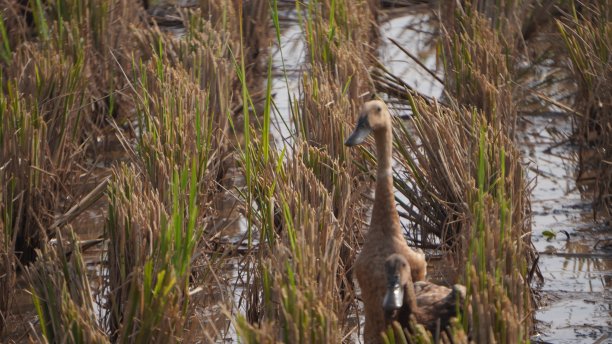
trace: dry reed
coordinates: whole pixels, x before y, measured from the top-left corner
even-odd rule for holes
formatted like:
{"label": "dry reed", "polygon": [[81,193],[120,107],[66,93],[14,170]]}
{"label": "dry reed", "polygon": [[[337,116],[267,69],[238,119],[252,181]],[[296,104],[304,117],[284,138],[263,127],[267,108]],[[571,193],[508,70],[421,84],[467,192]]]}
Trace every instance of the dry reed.
{"label": "dry reed", "polygon": [[[232,51],[222,33],[215,31],[197,14],[183,12],[189,37],[181,42],[156,31],[142,30],[144,12],[132,3],[123,1],[84,2],[52,1],[47,3],[31,2],[29,10],[35,15],[32,23],[22,17],[10,18],[21,23],[6,30],[4,17],[0,30],[12,38],[2,46],[3,90],[0,100],[2,153],[0,174],[2,181],[0,209],[2,213],[1,285],[9,291],[14,286],[18,256],[24,264],[34,260],[34,249],[45,249],[54,229],[76,216],[73,209],[68,217],[64,213],[81,196],[82,188],[77,188],[92,167],[89,159],[98,137],[107,135],[106,124],[111,122],[127,151],[134,167],[117,169],[108,194],[112,198],[106,232],[114,234],[109,249],[109,277],[100,288],[110,294],[105,332],[114,340],[137,342],[178,340],[187,318],[188,286],[193,254],[203,230],[214,214],[210,207],[212,199],[219,190],[215,185],[227,147],[225,143],[235,77],[228,59]],[[59,303],[47,303],[45,312],[65,314],[81,325],[90,323],[85,312],[82,319]],[[3,293],[0,305],[0,331],[13,296]],[[131,140],[131,132],[120,129],[135,123],[136,140]],[[54,276],[49,263],[36,270]],[[145,234],[129,231],[149,225]],[[3,10],[17,13],[21,8],[6,6]],[[43,337],[52,342],[54,333],[48,332]],[[84,288],[83,282],[74,288]]]}
{"label": "dry reed", "polygon": [[[365,151],[348,151],[342,144],[356,117],[362,95],[374,89],[368,70],[377,35],[374,1],[327,0],[296,4],[308,51],[308,72],[302,77],[302,101],[293,108],[296,131],[293,146],[275,150],[269,139],[272,95],[268,86],[263,97],[259,91],[271,15],[278,20],[278,10],[266,1],[201,1],[200,12],[178,11],[185,30],[183,37],[173,37],[143,23],[144,11],[129,2],[109,1],[52,1],[31,5],[31,19],[3,18],[0,34],[9,33],[11,38],[0,46],[0,63],[11,68],[2,76],[0,158],[1,197],[0,286],[12,289],[15,283],[18,228],[36,228],[28,247],[32,260],[36,247],[50,253],[28,270],[45,339],[52,341],[61,337],[69,341],[178,342],[197,335],[212,342],[224,332],[194,316],[197,307],[211,313],[225,307],[244,342],[342,342],[355,333],[360,319],[350,271],[367,217],[369,177],[360,172],[374,161]],[[455,323],[456,341],[465,341],[465,330],[477,341],[522,341],[528,337],[530,301],[526,278],[530,265],[528,207],[524,177],[511,138],[516,117],[511,68],[503,51],[511,45],[476,12],[454,18],[461,28],[450,30],[443,43],[452,105],[445,107],[418,97],[410,98],[417,138],[401,127],[396,136],[398,160],[405,168],[395,183],[413,204],[403,206],[422,234],[412,235],[427,242],[448,244],[466,266],[464,280],[471,295],[464,319]],[[72,202],[59,202],[59,196],[78,182],[75,165],[83,162],[91,151],[93,135],[102,134],[109,121],[127,151],[129,163],[114,168],[107,194],[109,204],[105,227],[109,242],[101,290],[106,299],[103,327],[93,317],[87,279],[78,250],[67,260],[62,244],[56,249],[45,245],[53,222]],[[242,196],[241,208],[247,220],[246,251],[236,272],[244,281],[217,276],[237,248],[219,249],[215,243],[220,235],[216,199],[234,184],[226,183],[230,170],[240,168],[247,184],[232,191]],[[238,300],[214,297],[229,288],[240,290]],[[10,294],[0,297],[0,324],[10,303]],[[433,339],[414,327],[407,338]],[[7,13],[18,13],[20,8],[7,6]],[[189,328],[206,333],[193,335]],[[55,312],[62,316],[48,321]]]}
{"label": "dry reed", "polygon": [[[210,249],[210,242],[200,240],[217,236],[219,228],[211,224],[217,213],[213,210],[213,202],[222,190],[217,183],[223,174],[223,161],[228,155],[227,137],[231,119],[231,98],[234,73],[228,60],[231,46],[222,32],[216,31],[196,13],[185,13],[187,36],[184,40],[177,40],[158,31],[137,32],[142,57],[148,59],[134,66],[133,97],[137,112],[136,149],[131,152],[135,168],[116,173],[117,189],[111,193],[108,228],[111,238],[109,249],[110,298],[112,302],[109,317],[110,334],[121,341],[177,341],[184,336],[183,328],[193,326],[188,323],[194,311],[189,291],[190,279],[197,276],[197,283],[209,291],[215,282],[214,275],[205,272],[213,265],[222,266],[213,259],[203,259],[204,271],[194,271],[192,267],[196,261],[196,250]],[[155,282],[170,293],[158,300],[155,290],[151,302],[146,297],[152,292],[146,286],[155,287]],[[200,299],[199,307],[216,307],[213,300]],[[137,200],[154,202],[130,209]],[[131,236],[132,228],[141,228],[136,237]],[[124,146],[129,147],[132,143],[124,138]],[[139,185],[140,189],[130,190],[130,185]],[[132,263],[126,264],[125,258],[129,256]],[[201,336],[211,338],[212,334],[206,333]],[[125,177],[130,181],[120,182]],[[137,302],[144,297],[144,303]]]}
{"label": "dry reed", "polygon": [[[453,262],[464,273],[459,280],[468,287],[468,299],[461,322],[464,331],[476,342],[524,342],[529,340],[532,301],[529,283],[535,258],[530,241],[530,209],[527,184],[521,163],[521,157],[513,141],[520,92],[516,90],[513,81],[516,75],[514,64],[520,54],[515,51],[520,31],[512,20],[516,14],[518,2],[497,8],[488,2],[465,2],[463,6],[458,4],[445,8],[442,14],[441,58],[445,69],[445,105],[408,92],[407,99],[413,114],[412,131],[398,123],[400,129],[396,134],[396,148],[399,165],[396,186],[406,200],[398,199],[403,215],[415,225],[410,232],[420,246],[441,249],[450,255],[446,260]],[[434,338],[423,339],[417,336],[415,342],[428,342]]]}
{"label": "dry reed", "polygon": [[[117,97],[115,87],[120,88],[114,77],[117,70],[109,55],[112,48],[119,57],[128,16],[134,18],[135,7],[131,2],[113,1],[53,1],[47,2],[33,1],[25,2],[2,1],[2,24],[0,30],[2,37],[2,116],[1,134],[2,150],[0,158],[1,171],[1,200],[3,243],[1,251],[3,283],[10,290],[15,277],[16,257],[23,264],[28,264],[36,258],[35,250],[43,248],[49,238],[53,236],[57,221],[80,197],[81,184],[88,178],[90,171],[87,161],[87,151],[94,146],[94,140],[106,118],[117,114]],[[6,293],[0,303],[0,333],[8,309],[11,293]]]}
{"label": "dry reed", "polygon": [[45,343],[109,343],[102,329],[96,318],[94,298],[87,275],[87,269],[82,256],[74,234],[71,236],[70,247],[67,247],[58,231],[56,244],[52,246],[47,246],[39,252],[40,256],[36,262],[26,268],[26,276],[29,282],[43,337],[38,340]]}
{"label": "dry reed", "polygon": [[[176,175],[171,186],[175,203],[169,209],[164,205],[159,194],[146,178],[133,169],[124,166],[116,171],[109,189],[109,210],[106,228],[109,238],[108,261],[108,292],[109,308],[106,323],[111,340],[124,343],[167,343],[176,342],[180,336],[186,317],[185,311],[188,301],[188,281],[192,254],[197,242],[198,233],[195,228],[197,209],[187,209],[180,198],[184,197],[180,183],[184,183],[183,176]],[[191,198],[188,203],[193,207],[195,202]]]}
{"label": "dry reed", "polygon": [[609,4],[604,1],[597,1],[591,4],[573,5],[566,17],[556,22],[565,46],[569,64],[569,69],[574,78],[577,90],[574,96],[574,106],[579,112],[575,114],[576,138],[580,145],[580,160],[578,182],[588,186],[593,191],[595,218],[598,213],[609,219],[612,215],[612,171],[611,166],[612,154],[612,88],[609,84],[612,80],[612,26],[610,21],[612,14]]}
{"label": "dry reed", "polygon": [[278,153],[270,152],[270,156],[262,161],[255,158],[268,149],[258,140],[252,140],[246,149],[251,158],[245,161],[244,166],[253,176],[252,199],[256,205],[250,216],[261,232],[259,240],[257,283],[261,289],[252,291],[260,306],[259,317],[247,319],[240,317],[235,321],[241,336],[247,342],[275,341],[294,342],[340,342],[355,330],[350,318],[355,319],[355,313],[351,311],[351,305],[355,305],[350,268],[355,256],[365,221],[366,205],[358,193],[367,189],[368,184],[353,178],[359,170],[353,156],[343,145],[350,124],[357,116],[360,95],[372,88],[367,71],[370,48],[367,41],[373,23],[368,3],[364,1],[356,5],[362,10],[350,13],[347,1],[324,1],[305,4],[305,14],[300,18],[308,50],[309,73],[303,75],[302,82],[303,87],[302,102],[293,109],[296,134],[292,148]]}

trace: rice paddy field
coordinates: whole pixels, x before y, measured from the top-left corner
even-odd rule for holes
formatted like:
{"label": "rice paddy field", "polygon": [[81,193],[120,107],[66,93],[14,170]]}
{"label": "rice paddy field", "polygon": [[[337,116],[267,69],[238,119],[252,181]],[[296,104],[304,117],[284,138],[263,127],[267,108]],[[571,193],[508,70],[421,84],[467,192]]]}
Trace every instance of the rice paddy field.
{"label": "rice paddy field", "polygon": [[372,139],[352,150],[343,145],[357,122],[361,105],[372,99],[385,100],[393,116],[393,178],[397,208],[407,245],[425,251],[429,281],[442,285],[463,284],[467,292],[460,314],[447,332],[430,333],[414,323],[406,330],[396,327],[381,335],[386,343],[612,343],[612,7],[607,0],[412,1],[408,0],[141,0],[0,0],[0,343],[363,343],[363,301],[352,268],[365,240],[374,199],[376,152]]}

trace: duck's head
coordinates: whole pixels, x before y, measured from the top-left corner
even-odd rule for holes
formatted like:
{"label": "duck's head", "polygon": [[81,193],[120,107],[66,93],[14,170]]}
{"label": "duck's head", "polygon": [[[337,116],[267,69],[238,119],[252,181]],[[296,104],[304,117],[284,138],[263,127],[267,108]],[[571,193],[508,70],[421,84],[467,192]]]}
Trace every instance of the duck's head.
{"label": "duck's head", "polygon": [[379,100],[372,100],[364,104],[361,109],[359,118],[355,129],[345,142],[345,146],[354,146],[362,143],[369,134],[374,131],[374,132],[387,129],[391,127],[392,121],[391,116],[385,103]]}
{"label": "duck's head", "polygon": [[398,311],[404,306],[409,307],[409,305],[404,299],[410,295],[405,294],[407,285],[412,283],[410,266],[405,258],[399,254],[392,254],[385,260],[385,271],[387,283],[386,293],[383,300],[383,308],[386,320],[389,321],[395,318]]}

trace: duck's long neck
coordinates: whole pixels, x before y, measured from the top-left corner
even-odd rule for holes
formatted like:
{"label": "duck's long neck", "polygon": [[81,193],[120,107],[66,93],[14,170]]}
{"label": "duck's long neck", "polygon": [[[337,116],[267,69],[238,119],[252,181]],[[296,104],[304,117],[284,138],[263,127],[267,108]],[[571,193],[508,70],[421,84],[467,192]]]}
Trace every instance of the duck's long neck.
{"label": "duck's long neck", "polygon": [[377,176],[375,194],[375,200],[372,215],[371,224],[379,224],[376,226],[371,226],[371,228],[378,228],[387,234],[391,235],[402,232],[399,223],[399,219],[395,205],[392,170],[392,132],[390,127],[386,129],[374,132],[377,150]]}

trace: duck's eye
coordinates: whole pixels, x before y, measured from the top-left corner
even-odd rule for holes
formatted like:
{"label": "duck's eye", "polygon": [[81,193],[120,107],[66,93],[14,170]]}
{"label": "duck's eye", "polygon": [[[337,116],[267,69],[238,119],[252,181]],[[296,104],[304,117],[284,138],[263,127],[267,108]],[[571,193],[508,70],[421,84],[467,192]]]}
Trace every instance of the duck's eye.
{"label": "duck's eye", "polygon": [[406,267],[406,263],[402,263],[402,268],[405,268]]}
{"label": "duck's eye", "polygon": [[376,107],[376,111],[380,113],[382,109],[380,108],[382,107],[378,106]]}

